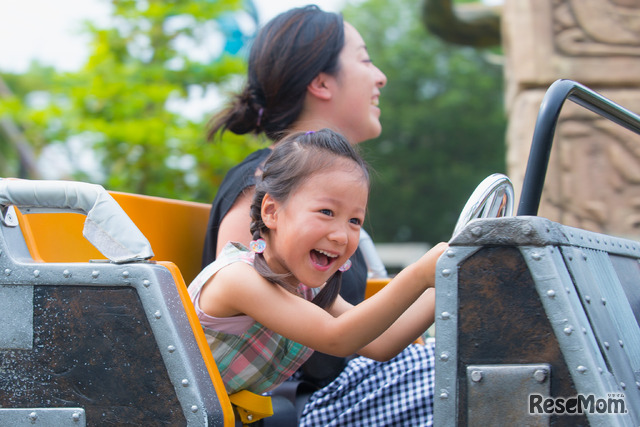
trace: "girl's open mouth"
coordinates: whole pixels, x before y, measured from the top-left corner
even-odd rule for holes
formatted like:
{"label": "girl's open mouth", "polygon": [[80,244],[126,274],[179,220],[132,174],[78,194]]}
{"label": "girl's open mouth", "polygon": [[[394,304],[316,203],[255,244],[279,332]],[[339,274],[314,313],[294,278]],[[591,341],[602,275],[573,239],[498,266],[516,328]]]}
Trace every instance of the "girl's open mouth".
{"label": "girl's open mouth", "polygon": [[321,250],[313,249],[310,253],[310,257],[312,261],[315,265],[323,270],[327,269],[334,263],[338,256]]}

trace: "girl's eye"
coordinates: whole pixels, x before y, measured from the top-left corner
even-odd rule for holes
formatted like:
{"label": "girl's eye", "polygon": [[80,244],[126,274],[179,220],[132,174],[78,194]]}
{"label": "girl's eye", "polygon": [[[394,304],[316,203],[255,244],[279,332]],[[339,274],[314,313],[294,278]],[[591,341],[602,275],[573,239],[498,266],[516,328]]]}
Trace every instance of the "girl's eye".
{"label": "girl's eye", "polygon": [[358,218],[352,218],[351,220],[350,218],[350,223],[360,226],[362,225],[362,221]]}
{"label": "girl's eye", "polygon": [[321,209],[319,212],[325,215],[329,216],[333,216],[333,212],[331,210],[327,209]]}

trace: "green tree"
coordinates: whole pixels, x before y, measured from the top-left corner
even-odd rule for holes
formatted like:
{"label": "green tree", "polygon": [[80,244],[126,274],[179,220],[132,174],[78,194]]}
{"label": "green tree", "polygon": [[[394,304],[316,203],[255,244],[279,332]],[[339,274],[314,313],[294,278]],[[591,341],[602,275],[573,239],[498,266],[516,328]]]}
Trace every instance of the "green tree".
{"label": "green tree", "polygon": [[375,241],[420,241],[435,242],[449,239],[461,210],[476,185],[488,175],[505,169],[505,132],[506,122],[503,104],[502,71],[500,66],[486,60],[490,52],[446,44],[425,30],[420,17],[420,3],[412,0],[368,0],[344,9],[344,17],[361,32],[373,61],[389,78],[380,100],[383,133],[378,139],[362,144],[365,155],[375,169],[369,206],[369,228]]}
{"label": "green tree", "polygon": [[256,147],[256,140],[244,137],[225,137],[225,143],[206,144],[204,118],[190,119],[170,108],[171,103],[186,99],[190,92],[225,88],[246,71],[246,63],[241,56],[223,51],[225,36],[228,43],[231,34],[225,34],[224,19],[242,6],[240,0],[112,0],[112,13],[109,28],[100,28],[90,23],[85,25],[92,38],[91,53],[86,65],[78,72],[49,74],[46,87],[40,88],[40,102],[33,103],[33,87],[26,84],[40,71],[34,67],[17,83],[15,76],[8,78],[18,89],[14,98],[4,100],[0,115],[11,113],[12,120],[23,125],[36,150],[41,150],[47,145],[56,144],[66,149],[71,160],[78,162],[78,151],[91,150],[99,163],[99,175],[80,166],[70,178],[99,182],[109,189],[203,201],[211,200],[224,173]]}

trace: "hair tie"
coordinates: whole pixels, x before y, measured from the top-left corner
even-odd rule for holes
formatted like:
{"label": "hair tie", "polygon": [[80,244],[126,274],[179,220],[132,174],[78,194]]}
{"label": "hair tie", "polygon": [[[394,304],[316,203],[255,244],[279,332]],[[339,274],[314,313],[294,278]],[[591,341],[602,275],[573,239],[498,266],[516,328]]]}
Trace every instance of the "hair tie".
{"label": "hair tie", "polygon": [[254,252],[258,254],[259,254],[263,253],[266,248],[266,243],[264,239],[260,238],[258,239],[252,240],[249,245],[249,248]]}
{"label": "hair tie", "polygon": [[304,134],[306,135],[313,134],[316,132],[312,130],[313,131],[308,131]]}
{"label": "hair tie", "polygon": [[264,108],[262,106],[258,111],[257,127],[260,127],[261,123],[261,120],[264,112]]}

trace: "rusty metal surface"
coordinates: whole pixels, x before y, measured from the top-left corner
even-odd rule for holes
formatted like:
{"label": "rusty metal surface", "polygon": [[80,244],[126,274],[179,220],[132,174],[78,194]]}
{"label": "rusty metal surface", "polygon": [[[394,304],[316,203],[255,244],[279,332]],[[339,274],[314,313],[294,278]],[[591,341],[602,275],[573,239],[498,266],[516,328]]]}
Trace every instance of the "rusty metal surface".
{"label": "rusty metal surface", "polygon": [[[472,364],[506,364],[547,363],[552,367],[551,396],[572,396],[576,394],[576,390],[551,326],[547,317],[524,259],[516,247],[488,247],[480,250],[465,260],[459,269],[458,286],[459,315],[458,324],[458,425],[467,425],[467,389],[466,366]],[[589,425],[584,416],[554,416],[549,419],[551,426],[570,426]],[[513,410],[520,409],[517,402],[513,402]],[[527,402],[523,401],[521,407],[526,407]]]}
{"label": "rusty metal surface", "polygon": [[32,351],[14,350],[0,350],[0,406],[29,408],[40,407],[80,407],[85,408],[88,426],[131,425],[186,425],[185,418],[137,294],[133,288],[49,286],[34,286],[34,343]]}

